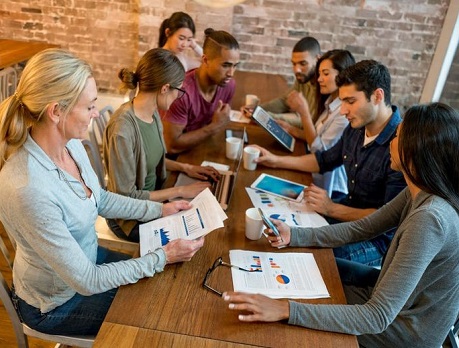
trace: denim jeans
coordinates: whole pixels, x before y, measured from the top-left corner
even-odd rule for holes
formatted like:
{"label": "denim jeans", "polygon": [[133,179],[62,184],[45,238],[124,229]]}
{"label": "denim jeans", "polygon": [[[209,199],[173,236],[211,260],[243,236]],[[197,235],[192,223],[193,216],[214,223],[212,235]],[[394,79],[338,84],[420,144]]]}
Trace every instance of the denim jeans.
{"label": "denim jeans", "polygon": [[[58,307],[46,313],[42,313],[39,309],[28,304],[13,292],[13,299],[20,318],[25,323],[30,327],[38,331],[45,333],[63,335],[96,335],[119,288],[115,288],[103,293],[87,296],[80,295],[78,293],[65,303]],[[114,262],[131,258],[131,256],[99,247],[98,249],[97,264]]]}
{"label": "denim jeans", "polygon": [[361,288],[373,288],[375,285],[380,273],[379,269],[356,262],[351,261],[339,258],[336,258],[337,267],[339,272],[341,281],[344,286],[353,286]]}
{"label": "denim jeans", "polygon": [[336,258],[340,258],[360,263],[365,265],[372,266],[380,266],[384,255],[383,255],[378,247],[370,241],[361,241],[363,242],[352,243],[339,247],[333,249],[334,254]]}

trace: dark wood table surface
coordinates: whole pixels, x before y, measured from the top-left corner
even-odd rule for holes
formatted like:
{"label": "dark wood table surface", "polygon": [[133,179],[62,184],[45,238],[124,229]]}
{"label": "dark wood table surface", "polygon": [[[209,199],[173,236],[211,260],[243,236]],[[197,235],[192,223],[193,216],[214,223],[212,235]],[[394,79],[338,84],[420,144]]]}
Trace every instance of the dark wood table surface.
{"label": "dark wood table surface", "polygon": [[[229,262],[229,250],[236,249],[276,252],[312,252],[314,256],[331,297],[322,299],[297,300],[303,302],[321,304],[342,304],[346,302],[336,265],[331,249],[287,248],[279,250],[271,247],[264,237],[257,241],[252,241],[245,238],[245,210],[253,205],[245,190],[261,172],[277,175],[293,181],[308,184],[311,180],[311,175],[299,172],[271,169],[259,166],[255,171],[245,170],[241,164],[234,194],[226,212],[229,218],[225,221],[225,227],[214,231],[205,237],[205,246],[188,262],[166,266],[165,270],[151,278],[140,280],[138,283],[121,287],[105,319],[104,324],[96,339],[94,347],[109,347],[113,346],[134,347],[160,346],[151,342],[162,342],[162,346],[219,347],[255,346],[262,347],[358,347],[356,336],[312,330],[279,322],[273,323],[243,323],[237,320],[237,313],[228,309],[227,304],[219,296],[204,289],[201,284],[207,271],[217,257],[221,256]],[[225,137],[223,132],[214,136],[205,143],[179,157],[180,161],[198,164],[205,160],[228,164],[234,166],[234,162],[225,158]],[[258,126],[248,124],[249,143],[255,143],[266,147],[277,154],[287,154],[280,145]],[[220,290],[233,290],[231,272],[225,268],[213,275],[215,282]],[[295,149],[295,154],[304,154],[304,145],[300,142]],[[240,124],[230,124],[229,128],[240,129]],[[174,174],[169,180],[174,181]]]}
{"label": "dark wood table surface", "polygon": [[24,41],[5,39],[0,39],[0,69],[2,69],[20,63],[29,59],[37,53],[46,49],[51,48],[60,47],[57,45],[51,44],[44,42],[28,41]]}

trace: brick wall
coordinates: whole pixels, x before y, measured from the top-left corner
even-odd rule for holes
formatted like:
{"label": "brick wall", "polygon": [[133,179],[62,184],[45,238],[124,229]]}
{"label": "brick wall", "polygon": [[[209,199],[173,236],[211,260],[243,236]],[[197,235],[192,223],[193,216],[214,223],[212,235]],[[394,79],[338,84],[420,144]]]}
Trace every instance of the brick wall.
{"label": "brick wall", "polygon": [[360,0],[249,0],[232,8],[213,10],[189,0],[12,0],[0,2],[0,37],[29,40],[40,40],[58,44],[74,52],[92,64],[99,87],[103,91],[115,92],[119,83],[115,73],[122,67],[134,67],[138,59],[148,48],[156,47],[160,22],[174,11],[185,11],[195,19],[197,30],[197,41],[202,42],[204,29],[208,26],[233,32],[241,46],[242,70],[284,74],[292,82],[290,60],[291,48],[298,39],[306,35],[315,36],[320,42],[324,51],[333,48],[345,48],[350,50],[358,60],[369,58],[380,60],[389,67],[393,78],[393,101],[403,108],[418,102],[450,0],[408,0],[402,1]]}

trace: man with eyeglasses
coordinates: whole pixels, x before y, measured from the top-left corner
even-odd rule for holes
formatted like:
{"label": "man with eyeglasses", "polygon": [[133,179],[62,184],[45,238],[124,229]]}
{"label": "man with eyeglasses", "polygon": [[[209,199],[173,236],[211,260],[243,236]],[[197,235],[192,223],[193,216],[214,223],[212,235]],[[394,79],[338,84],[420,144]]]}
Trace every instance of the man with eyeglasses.
{"label": "man with eyeglasses", "polygon": [[230,34],[224,31],[215,31],[206,28],[206,38],[203,45],[203,55],[201,65],[197,69],[187,72],[182,88],[187,93],[173,103],[163,119],[165,140],[169,154],[177,154],[189,149],[202,142],[212,135],[222,130],[228,124],[231,108],[230,103],[235,91],[235,82],[232,77],[239,62],[239,45],[235,38]]}
{"label": "man with eyeglasses", "polygon": [[[317,112],[318,101],[317,101],[316,64],[321,54],[320,44],[315,38],[307,36],[298,41],[293,48],[291,57],[292,69],[295,76],[295,83],[285,94],[268,102],[261,105],[264,110],[272,112],[274,118],[284,120],[296,126],[302,126],[300,117],[293,119],[289,117],[284,118],[282,114],[286,113],[297,112],[299,107],[303,104],[307,104],[314,123],[318,117]],[[244,112],[246,116],[250,116],[250,110],[248,113]]]}

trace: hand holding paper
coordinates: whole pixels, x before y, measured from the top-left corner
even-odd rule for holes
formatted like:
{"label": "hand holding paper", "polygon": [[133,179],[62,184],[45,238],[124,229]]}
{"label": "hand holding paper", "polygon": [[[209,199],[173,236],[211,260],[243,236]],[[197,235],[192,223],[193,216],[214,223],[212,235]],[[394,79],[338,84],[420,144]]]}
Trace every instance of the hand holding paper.
{"label": "hand holding paper", "polygon": [[224,226],[223,222],[227,217],[218,202],[208,188],[203,191],[191,201],[191,209],[184,211],[140,225],[139,229],[140,239],[140,252],[141,256],[146,254],[168,244],[171,240],[180,239],[193,240],[205,235],[216,229]]}

